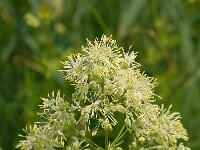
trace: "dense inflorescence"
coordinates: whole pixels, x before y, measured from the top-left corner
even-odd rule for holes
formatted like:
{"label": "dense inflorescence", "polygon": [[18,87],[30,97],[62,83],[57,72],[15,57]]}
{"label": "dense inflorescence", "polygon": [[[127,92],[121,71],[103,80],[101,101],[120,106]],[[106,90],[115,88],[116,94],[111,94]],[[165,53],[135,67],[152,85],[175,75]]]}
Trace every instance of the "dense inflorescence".
{"label": "dense inflorescence", "polygon": [[[66,149],[82,149],[86,148],[97,149],[104,149],[87,139],[84,131],[90,132],[94,137],[98,132],[99,128],[103,129],[106,132],[112,132],[113,127],[117,125],[119,121],[123,121],[121,130],[115,140],[107,143],[105,149],[114,150],[120,149],[121,140],[125,134],[129,134],[132,138],[129,147],[130,150],[137,149],[176,149],[180,150],[189,149],[179,142],[178,139],[188,140],[187,134],[180,121],[180,113],[170,113],[171,105],[169,108],[165,109],[163,105],[159,106],[155,104],[156,97],[159,97],[154,94],[154,89],[157,84],[156,79],[149,77],[139,69],[140,64],[135,61],[136,56],[136,52],[125,52],[123,48],[118,48],[116,41],[109,37],[103,35],[100,40],[96,39],[93,43],[88,40],[86,47],[82,47],[83,54],[71,54],[68,58],[68,60],[63,62],[63,69],[61,71],[65,79],[71,81],[75,87],[75,92],[72,97],[72,104],[70,104],[61,97],[59,91],[56,97],[53,95],[47,99],[43,99],[43,103],[40,107],[44,110],[39,114],[48,121],[43,124],[35,124],[26,135],[26,140],[23,140],[16,146],[22,149],[52,149],[56,147],[66,147]],[[82,137],[74,136],[71,145],[66,146],[64,141],[66,141],[65,134],[66,130],[71,127]],[[74,127],[77,125],[85,126],[85,130],[80,131]],[[120,113],[124,116],[123,120],[118,120],[116,113]]]}

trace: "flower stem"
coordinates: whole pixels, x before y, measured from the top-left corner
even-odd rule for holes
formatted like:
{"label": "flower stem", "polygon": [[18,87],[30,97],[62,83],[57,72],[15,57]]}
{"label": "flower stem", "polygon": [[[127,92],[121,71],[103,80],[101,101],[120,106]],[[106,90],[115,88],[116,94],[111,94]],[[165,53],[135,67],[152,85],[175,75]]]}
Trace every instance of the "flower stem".
{"label": "flower stem", "polygon": [[[98,148],[99,150],[103,150],[104,149],[92,141],[88,138],[86,137],[82,137],[85,141],[86,142],[89,144],[91,144],[89,145],[95,149]],[[81,136],[80,132],[73,126],[71,124],[71,126],[76,132],[77,133]]]}
{"label": "flower stem", "polygon": [[114,145],[126,134],[127,130],[123,132],[123,131],[125,127],[125,125],[123,125],[123,126],[115,139],[112,143],[111,145]]}
{"label": "flower stem", "polygon": [[108,130],[106,130],[105,133],[105,150],[108,150]]}

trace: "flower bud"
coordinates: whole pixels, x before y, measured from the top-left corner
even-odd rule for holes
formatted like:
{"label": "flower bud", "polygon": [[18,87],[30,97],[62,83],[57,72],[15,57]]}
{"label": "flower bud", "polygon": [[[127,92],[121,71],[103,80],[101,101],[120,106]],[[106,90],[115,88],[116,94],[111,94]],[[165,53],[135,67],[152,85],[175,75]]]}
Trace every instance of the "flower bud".
{"label": "flower bud", "polygon": [[82,137],[85,137],[85,132],[86,131],[82,130],[81,129],[80,134]]}
{"label": "flower bud", "polygon": [[120,147],[118,147],[114,150],[124,150]]}
{"label": "flower bud", "polygon": [[116,105],[115,108],[116,111],[123,112],[123,113],[127,110],[121,105]]}
{"label": "flower bud", "polygon": [[128,118],[125,119],[125,124],[127,127],[131,127],[131,120]]}
{"label": "flower bud", "polygon": [[122,89],[118,89],[117,94],[116,92],[116,97],[121,97],[122,96],[124,91]]}
{"label": "flower bud", "polygon": [[136,142],[132,142],[131,147],[135,149],[137,147],[137,143]]}
{"label": "flower bud", "polygon": [[89,84],[89,88],[94,89],[95,89],[97,85],[95,81],[91,81]]}
{"label": "flower bud", "polygon": [[137,140],[141,143],[145,142],[145,138],[143,137],[141,137]]}
{"label": "flower bud", "polygon": [[110,124],[106,124],[105,129],[106,127],[106,130],[110,131],[114,130],[112,128],[112,125]]}

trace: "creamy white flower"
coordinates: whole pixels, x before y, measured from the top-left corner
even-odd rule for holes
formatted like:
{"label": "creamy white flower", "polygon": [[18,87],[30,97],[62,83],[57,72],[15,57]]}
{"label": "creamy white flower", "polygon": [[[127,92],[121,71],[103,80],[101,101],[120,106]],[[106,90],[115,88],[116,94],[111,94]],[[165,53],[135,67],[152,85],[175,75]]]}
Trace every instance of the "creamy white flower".
{"label": "creamy white flower", "polygon": [[[116,41],[109,37],[103,35],[100,40],[96,39],[93,43],[87,40],[87,46],[82,47],[83,54],[75,54],[68,56],[68,60],[63,62],[63,69],[61,71],[65,79],[71,81],[75,88],[75,92],[72,96],[72,104],[67,103],[58,91],[56,97],[53,92],[47,99],[43,98],[43,104],[39,106],[44,110],[39,115],[47,120],[43,125],[35,124],[25,136],[26,140],[21,140],[17,147],[25,150],[34,148],[41,149],[52,149],[56,147],[64,147],[66,139],[64,135],[64,131],[71,127],[75,130],[78,136],[73,137],[73,142],[65,148],[69,150],[84,149],[91,147],[94,149],[103,149],[91,141],[86,137],[89,132],[93,137],[97,134],[99,129],[103,130],[108,133],[112,131],[117,124],[124,124],[115,140],[111,143],[107,142],[108,149],[115,150],[121,150],[120,144],[124,141],[120,141],[127,132],[131,137],[129,145],[129,150],[138,149],[143,150],[156,149],[165,150],[169,149],[188,150],[189,148],[183,146],[183,143],[179,144],[179,139],[188,140],[187,133],[180,121],[181,118],[179,113],[170,113],[171,106],[166,110],[163,105],[159,106],[155,104],[155,98],[154,89],[157,84],[155,79],[146,75],[140,71],[140,64],[136,62],[136,52],[131,52],[125,53],[123,48],[118,48]],[[81,131],[75,128],[77,124]]]}

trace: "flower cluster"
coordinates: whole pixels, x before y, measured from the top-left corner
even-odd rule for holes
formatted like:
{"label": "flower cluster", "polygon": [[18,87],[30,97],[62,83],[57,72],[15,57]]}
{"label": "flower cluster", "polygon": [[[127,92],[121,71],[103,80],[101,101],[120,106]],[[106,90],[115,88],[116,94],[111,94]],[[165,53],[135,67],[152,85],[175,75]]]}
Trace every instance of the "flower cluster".
{"label": "flower cluster", "polygon": [[[71,54],[68,58],[68,60],[63,62],[63,70],[60,71],[63,75],[65,79],[71,81],[75,87],[75,92],[72,97],[72,105],[62,99],[59,92],[55,99],[54,95],[49,99],[43,99],[43,105],[40,106],[44,111],[38,114],[47,119],[47,123],[42,126],[35,125],[33,129],[30,129],[30,133],[27,133],[26,140],[21,140],[17,147],[21,147],[21,149],[29,149],[33,148],[37,149],[36,143],[41,143],[40,147],[48,149],[47,146],[56,147],[64,146],[64,140],[66,140],[64,133],[64,129],[67,127],[73,127],[79,136],[73,137],[73,141],[66,149],[82,149],[86,148],[99,149],[104,149],[97,145],[86,137],[85,132],[86,130],[94,136],[98,133],[99,128],[105,131],[105,150],[121,150],[120,144],[124,141],[120,140],[127,134],[131,137],[129,148],[130,150],[135,149],[176,149],[180,150],[189,149],[179,142],[178,139],[188,140],[187,133],[180,121],[180,113],[170,113],[171,106],[166,110],[163,105],[159,106],[155,104],[157,94],[156,96],[154,93],[154,89],[157,84],[156,79],[149,77],[143,72],[139,71],[140,64],[135,61],[137,52],[125,52],[123,48],[118,48],[116,41],[109,37],[103,35],[100,40],[96,39],[93,43],[88,40],[86,47],[82,47],[83,54]],[[113,127],[117,125],[120,120],[124,124],[119,133],[114,141],[108,141],[108,133],[112,132]],[[85,126],[85,131],[78,131],[73,125]],[[116,115],[121,113],[123,117],[119,120]],[[55,141],[51,141],[54,137]]]}
{"label": "flower cluster", "polygon": [[43,112],[38,114],[47,120],[46,122],[41,122],[35,123],[33,127],[30,126],[29,130],[27,129],[23,131],[25,131],[27,135],[25,136],[21,136],[26,138],[26,140],[21,140],[17,146],[15,147],[20,148],[26,150],[32,149],[41,150],[46,149],[44,150],[49,150],[54,148],[55,147],[62,147],[64,146],[64,142],[66,139],[64,135],[64,129],[68,126],[72,124],[75,124],[76,120],[74,118],[74,114],[70,108],[69,103],[65,101],[64,101],[63,97],[60,96],[60,92],[59,91],[55,97],[54,92],[53,92],[51,97],[50,95],[48,99],[42,97],[43,103],[43,104],[39,106],[43,109]]}

